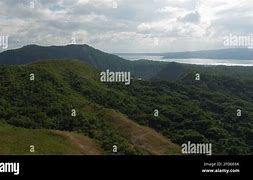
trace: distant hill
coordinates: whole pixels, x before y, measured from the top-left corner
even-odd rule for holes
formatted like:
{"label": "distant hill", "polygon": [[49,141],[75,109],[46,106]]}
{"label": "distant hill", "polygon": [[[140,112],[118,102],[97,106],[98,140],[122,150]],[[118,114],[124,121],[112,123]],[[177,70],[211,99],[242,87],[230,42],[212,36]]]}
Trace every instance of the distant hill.
{"label": "distant hill", "polygon": [[[48,47],[33,45],[29,45],[18,49],[12,50],[8,50],[4,52],[0,53],[0,64],[23,64],[32,63],[37,61],[56,60],[77,59],[83,62],[101,70],[109,69],[113,71],[130,71],[132,76],[136,77],[140,77],[147,80],[152,79],[175,80],[182,77],[186,72],[194,70],[204,67],[205,66],[186,65],[172,62],[164,62],[150,61],[144,60],[132,61],[126,60],[118,56],[103,52],[90,46],[86,45],[78,45],[56,46],[48,46]],[[221,59],[253,59],[253,50],[249,49],[224,49],[220,50],[200,51],[187,52],[169,53],[149,53],[149,55],[160,55],[165,57],[163,58],[210,58]],[[225,69],[218,66],[213,67],[209,66],[211,68],[205,68],[205,70],[220,69]],[[227,69],[237,69],[228,67]],[[241,69],[240,73],[244,71]],[[234,74],[233,70],[231,74]]]}
{"label": "distant hill", "polygon": [[56,60],[77,59],[81,61],[91,65],[97,68],[102,70],[109,69],[113,71],[131,71],[132,75],[137,77],[148,78],[152,77],[164,67],[166,66],[166,63],[161,62],[147,61],[142,60],[138,61],[129,61],[114,55],[106,53],[87,45],[78,45],[56,46],[49,46],[47,47],[35,45],[29,45],[18,49],[10,50],[0,53],[0,64],[23,64],[32,63],[38,61],[52,60]]}
{"label": "distant hill", "polygon": [[244,79],[252,79],[253,75],[253,67],[251,66],[246,67],[238,66],[220,66],[222,65],[216,66],[195,65],[189,64],[183,64],[172,62],[173,63],[168,63],[166,67],[165,67],[154,76],[150,79],[155,80],[169,80],[169,81],[182,79],[191,72],[193,75],[197,73],[204,75],[209,75],[217,77],[227,77],[239,79],[241,78]]}
{"label": "distant hill", "polygon": [[227,49],[211,50],[195,51],[181,52],[167,53],[163,53],[164,58],[180,59],[187,58],[192,58],[211,59],[229,59],[234,60],[232,59],[243,60],[253,60],[253,49],[235,48],[230,48],[232,49]]}
{"label": "distant hill", "polygon": [[48,46],[28,45],[21,48],[12,50],[8,50],[4,52],[0,53],[0,64],[24,64],[31,63],[36,61],[40,61],[52,59],[62,60],[71,59],[78,59],[86,62],[96,67],[101,68],[107,68],[110,62],[120,64],[125,62],[125,60],[117,56],[109,54],[103,52],[93,48],[87,45],[78,45],[56,46]]}

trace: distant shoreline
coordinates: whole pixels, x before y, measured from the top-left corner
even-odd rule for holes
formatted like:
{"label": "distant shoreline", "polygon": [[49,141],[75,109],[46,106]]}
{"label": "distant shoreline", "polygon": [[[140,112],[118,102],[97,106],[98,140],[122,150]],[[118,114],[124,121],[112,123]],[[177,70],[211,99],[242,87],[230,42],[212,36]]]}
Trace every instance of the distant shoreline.
{"label": "distant shoreline", "polygon": [[148,60],[166,62],[174,62],[186,64],[205,65],[215,65],[234,66],[253,66],[253,59],[251,60],[232,59],[214,59],[196,58],[164,58],[164,56],[156,55],[158,56],[152,55],[145,55],[139,54],[141,55],[135,54],[115,54],[118,56],[127,60],[135,61],[140,60]]}

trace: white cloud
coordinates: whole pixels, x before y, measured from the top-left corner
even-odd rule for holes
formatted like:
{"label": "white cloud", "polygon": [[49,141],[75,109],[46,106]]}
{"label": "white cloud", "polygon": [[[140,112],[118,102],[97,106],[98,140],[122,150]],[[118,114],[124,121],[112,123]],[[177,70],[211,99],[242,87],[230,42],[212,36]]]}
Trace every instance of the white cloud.
{"label": "white cloud", "polygon": [[[253,24],[253,3],[247,0],[177,0],[75,0],[34,0],[35,4],[35,8],[31,9],[29,4],[32,0],[1,0],[0,5],[1,9],[0,14],[0,35],[9,35],[11,44],[9,47],[13,48],[31,43],[44,44],[65,44],[71,41],[71,37],[74,36],[82,43],[87,43],[103,50],[111,52],[115,52],[119,51],[126,52],[137,51],[145,52],[178,51],[192,49],[205,49],[220,48],[223,43],[223,36],[229,34],[234,34],[243,35],[252,34]],[[117,1],[117,9],[112,9],[113,1]],[[159,43],[153,43],[154,38],[159,39]]]}

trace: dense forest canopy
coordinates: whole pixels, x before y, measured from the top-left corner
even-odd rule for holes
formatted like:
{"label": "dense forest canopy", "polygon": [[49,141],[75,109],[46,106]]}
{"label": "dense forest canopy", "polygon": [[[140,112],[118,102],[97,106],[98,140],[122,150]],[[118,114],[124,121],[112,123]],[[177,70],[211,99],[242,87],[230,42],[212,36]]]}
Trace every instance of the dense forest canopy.
{"label": "dense forest canopy", "polygon": [[[185,65],[174,63],[161,64],[164,68],[148,79],[140,80],[134,78],[129,87],[116,83],[102,83],[98,80],[101,69],[77,60],[51,60],[21,65],[0,65],[0,121],[19,127],[32,128],[55,129],[80,132],[97,141],[106,153],[111,153],[111,147],[116,143],[123,154],[152,154],[152,152],[134,143],[127,134],[129,129],[124,132],[114,126],[122,114],[133,121],[141,125],[150,127],[180,146],[184,141],[213,143],[213,154],[252,154],[253,150],[253,90],[252,67],[244,67],[206,66]],[[167,149],[166,153],[170,154],[179,152],[175,146],[171,150]],[[71,117],[70,113],[73,108],[77,111],[77,117]],[[36,76],[34,81],[29,80],[31,72]],[[195,73],[200,73],[200,81],[195,80]],[[154,109],[159,110],[159,117],[154,117]],[[242,116],[238,117],[236,113],[239,108],[242,112]],[[112,115],[112,111],[115,111],[116,115]]]}

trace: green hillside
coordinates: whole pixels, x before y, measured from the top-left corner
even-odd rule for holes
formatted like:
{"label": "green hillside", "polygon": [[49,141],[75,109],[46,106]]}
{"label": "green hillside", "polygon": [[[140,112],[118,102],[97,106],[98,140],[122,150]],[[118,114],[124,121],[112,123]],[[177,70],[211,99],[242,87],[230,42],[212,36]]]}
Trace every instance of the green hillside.
{"label": "green hillside", "polygon": [[[105,154],[112,154],[112,145],[118,145],[118,154],[180,154],[180,144],[188,141],[195,142],[213,143],[213,154],[252,154],[253,150],[253,82],[248,76],[237,71],[241,76],[240,78],[229,76],[225,76],[221,69],[202,72],[200,81],[195,80],[195,68],[203,69],[203,66],[188,66],[186,71],[183,67],[179,78],[168,81],[155,80],[149,81],[132,80],[130,86],[113,83],[100,83],[99,78],[100,71],[77,60],[67,60],[63,61],[46,61],[23,65],[0,65],[0,121],[4,121],[13,126],[36,129],[53,129],[78,132],[95,140]],[[35,80],[31,82],[29,78],[30,73],[35,73]],[[159,118],[153,115],[154,109],[159,109]],[[242,109],[242,117],[236,116],[237,109]],[[76,117],[71,116],[71,109],[75,109],[77,113]]]}
{"label": "green hillside", "polygon": [[[253,146],[252,135],[253,123],[253,81],[249,78],[251,73],[250,68],[246,67],[243,72],[243,67],[227,67],[223,72],[223,67],[216,68],[201,66],[190,66],[184,65],[185,70],[183,75],[177,80],[169,81],[153,80],[155,81],[140,81],[134,80],[130,86],[114,84],[108,84],[106,89],[96,88],[90,92],[85,85],[80,84],[75,90],[91,101],[108,108],[113,108],[125,114],[130,118],[141,124],[151,127],[155,129],[179,144],[189,141],[196,142],[211,142],[213,145],[213,150],[215,154],[252,154]],[[195,81],[195,72],[200,72],[201,76],[201,81]],[[159,117],[153,117],[154,109],[159,109],[160,113]],[[237,117],[236,113],[239,108],[243,113],[241,117]],[[239,76],[233,76],[225,73],[229,71]]]}
{"label": "green hillside", "polygon": [[[109,113],[110,109],[107,109],[90,99],[91,95],[94,99],[99,98],[100,94],[93,95],[91,92],[106,92],[110,89],[107,85],[103,84],[99,81],[99,72],[91,67],[75,60],[67,61],[47,61],[39,62],[27,65],[1,65],[0,68],[0,116],[0,120],[14,126],[32,129],[54,129],[66,131],[73,131],[81,133],[95,140],[100,148],[107,154],[113,154],[112,150],[113,144],[118,146],[118,154],[171,154],[180,153],[179,146],[170,142],[170,140],[150,129],[133,122],[126,117],[124,119],[119,112]],[[143,137],[138,141],[133,140],[132,135],[123,132],[147,132],[148,135]],[[132,126],[126,126],[119,129],[115,124],[121,123],[128,124]],[[35,81],[30,81],[30,73],[34,73],[35,77]],[[77,114],[74,118],[71,115],[72,108],[76,110]],[[82,86],[82,94],[78,91]],[[157,146],[157,143],[162,146]]]}

